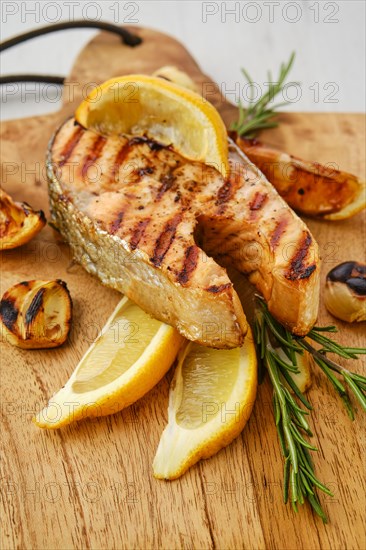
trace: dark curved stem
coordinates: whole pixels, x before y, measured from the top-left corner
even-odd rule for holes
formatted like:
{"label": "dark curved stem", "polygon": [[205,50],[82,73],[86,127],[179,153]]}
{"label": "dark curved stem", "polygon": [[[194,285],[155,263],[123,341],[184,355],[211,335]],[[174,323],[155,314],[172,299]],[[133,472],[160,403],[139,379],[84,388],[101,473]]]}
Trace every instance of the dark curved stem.
{"label": "dark curved stem", "polygon": [[0,76],[0,85],[11,83],[20,82],[38,82],[55,84],[59,85],[63,85],[65,78],[66,77],[54,75],[45,75],[23,74],[16,74],[12,75]]}
{"label": "dark curved stem", "polygon": [[33,30],[4,41],[5,42],[0,43],[0,52],[4,51],[9,48],[23,42],[43,35],[62,30],[81,28],[94,28],[114,33],[120,36],[122,41],[127,45],[133,47],[139,45],[142,41],[142,39],[136,35],[131,33],[124,28],[110,23],[94,21],[77,20],[77,21],[57,23],[53,25],[50,25]]}

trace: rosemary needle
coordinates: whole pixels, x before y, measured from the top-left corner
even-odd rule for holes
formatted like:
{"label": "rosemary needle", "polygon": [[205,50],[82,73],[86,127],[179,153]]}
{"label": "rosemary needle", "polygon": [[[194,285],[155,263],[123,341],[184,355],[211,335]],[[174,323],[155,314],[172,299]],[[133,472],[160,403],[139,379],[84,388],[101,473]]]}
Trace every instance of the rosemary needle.
{"label": "rosemary needle", "polygon": [[268,89],[256,102],[254,99],[255,83],[249,74],[245,69],[240,69],[249,86],[250,94],[248,106],[245,108],[239,100],[238,106],[239,110],[238,120],[232,124],[231,129],[237,132],[237,135],[248,138],[253,138],[260,130],[277,127],[277,123],[274,119],[277,115],[277,109],[288,104],[287,100],[273,105],[271,104],[276,96],[283,91],[287,84],[286,80],[293,64],[295,57],[295,52],[293,52],[288,62],[281,65],[277,81],[273,81],[271,73],[268,73]]}
{"label": "rosemary needle", "polygon": [[[305,349],[311,353],[315,362],[322,370],[326,375],[340,396],[343,400],[349,415],[353,421],[354,417],[354,411],[346,390],[342,383],[335,376],[332,371],[334,371],[341,375],[348,388],[352,393],[361,406],[364,411],[366,411],[366,377],[352,372],[329,358],[326,353],[334,353],[350,359],[357,359],[357,354],[366,354],[366,348],[349,348],[343,347],[332,340],[328,338],[322,338],[321,343],[323,347],[319,350],[315,349],[306,339],[297,339],[300,345]],[[306,337],[315,340],[315,342],[319,342],[316,336],[316,330],[313,328]],[[348,349],[352,349],[352,353],[348,353]]]}

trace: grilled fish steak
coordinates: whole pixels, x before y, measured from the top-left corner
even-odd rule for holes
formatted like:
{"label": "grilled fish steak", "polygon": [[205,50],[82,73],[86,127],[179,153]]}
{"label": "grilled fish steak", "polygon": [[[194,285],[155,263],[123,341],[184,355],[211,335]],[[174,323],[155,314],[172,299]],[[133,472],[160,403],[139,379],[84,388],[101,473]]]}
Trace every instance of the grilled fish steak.
{"label": "grilled fish steak", "polygon": [[63,124],[51,141],[47,161],[50,203],[53,220],[72,248],[77,261],[104,283],[122,292],[156,318],[176,327],[186,338],[217,348],[229,348],[241,345],[248,327],[240,301],[224,268],[231,265],[249,277],[266,299],[270,310],[284,325],[297,334],[303,335],[310,329],[317,317],[319,289],[319,264],[318,247],[306,226],[288,206],[265,178],[232,141],[229,148],[231,174],[227,182],[215,168],[186,160],[171,148],[142,136],[102,136],[83,128],[72,119]]}

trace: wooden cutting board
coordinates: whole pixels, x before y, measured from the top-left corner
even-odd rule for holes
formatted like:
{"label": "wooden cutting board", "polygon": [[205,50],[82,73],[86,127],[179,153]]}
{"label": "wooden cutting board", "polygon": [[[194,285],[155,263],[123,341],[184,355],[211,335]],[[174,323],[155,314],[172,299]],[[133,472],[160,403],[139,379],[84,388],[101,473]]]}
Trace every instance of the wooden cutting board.
{"label": "wooden cutting board", "polygon": [[[182,478],[171,483],[153,479],[151,465],[166,419],[170,373],[144,398],[128,409],[113,416],[79,423],[55,432],[42,431],[32,424],[31,418],[64,383],[120,298],[118,293],[103,286],[74,263],[69,249],[48,226],[30,244],[2,254],[1,294],[11,285],[26,279],[62,278],[66,281],[74,301],[74,322],[69,342],[57,350],[23,351],[1,343],[2,420],[1,424],[3,452],[1,483],[3,509],[2,548],[94,548],[113,549],[130,548],[315,549],[319,548],[348,549],[365,548],[365,533],[362,519],[365,508],[364,473],[364,420],[360,412],[352,425],[330,385],[317,372],[309,395],[314,407],[312,418],[314,443],[320,448],[314,459],[319,477],[333,489],[334,498],[320,496],[331,522],[326,526],[304,506],[296,517],[290,506],[282,504],[282,461],[272,416],[270,385],[267,380],[260,386],[254,412],[242,435],[227,448],[208,461],[199,463]],[[2,186],[18,200],[25,200],[49,213],[44,169],[44,157],[49,136],[79,101],[85,84],[128,73],[150,73],[162,65],[173,64],[188,72],[198,83],[210,82],[181,44],[161,33],[133,27],[133,31],[141,35],[143,43],[132,50],[113,35],[101,33],[80,53],[69,79],[64,91],[64,106],[58,114],[4,122],[1,131]],[[344,169],[360,175],[365,171],[365,118],[361,115],[299,113],[283,115],[278,129],[263,135],[263,140],[308,159],[335,163]],[[364,217],[359,215],[353,219],[336,223],[307,220],[319,243],[323,259],[322,275],[339,262],[350,259],[365,261],[364,249],[365,233]],[[340,342],[361,346],[365,324],[351,327],[338,321]],[[216,94],[212,99],[227,123],[235,116],[235,109]],[[319,323],[334,323],[321,304]]]}

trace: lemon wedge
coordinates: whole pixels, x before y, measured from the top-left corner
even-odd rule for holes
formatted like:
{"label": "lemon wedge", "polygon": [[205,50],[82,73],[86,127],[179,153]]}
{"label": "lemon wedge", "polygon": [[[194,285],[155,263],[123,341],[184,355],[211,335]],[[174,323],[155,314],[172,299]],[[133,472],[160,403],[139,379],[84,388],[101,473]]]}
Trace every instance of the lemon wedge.
{"label": "lemon wedge", "polygon": [[164,144],[173,146],[176,151],[191,160],[203,162],[214,167],[226,178],[229,172],[227,130],[217,110],[198,93],[158,77],[138,75],[123,76],[109,80],[94,89],[76,110],[75,119],[85,128],[92,129],[104,135],[117,134],[128,134],[145,135]]}
{"label": "lemon wedge", "polygon": [[127,298],[123,298],[119,303],[96,340],[87,351],[64,387],[54,395],[46,407],[37,414],[33,421],[41,428],[55,429],[75,421],[91,416],[100,416],[112,414],[134,403],[156,385],[168,370],[174,361],[184,338],[173,328],[152,318]]}
{"label": "lemon wedge", "polygon": [[255,400],[257,384],[257,366],[255,348],[252,336],[249,330],[243,347],[229,350],[217,350],[201,346],[195,343],[189,343],[180,354],[179,360],[171,386],[168,413],[168,424],[162,435],[153,464],[154,477],[164,479],[174,479],[179,477],[191,466],[201,459],[209,458],[239,435],[250,415]]}

